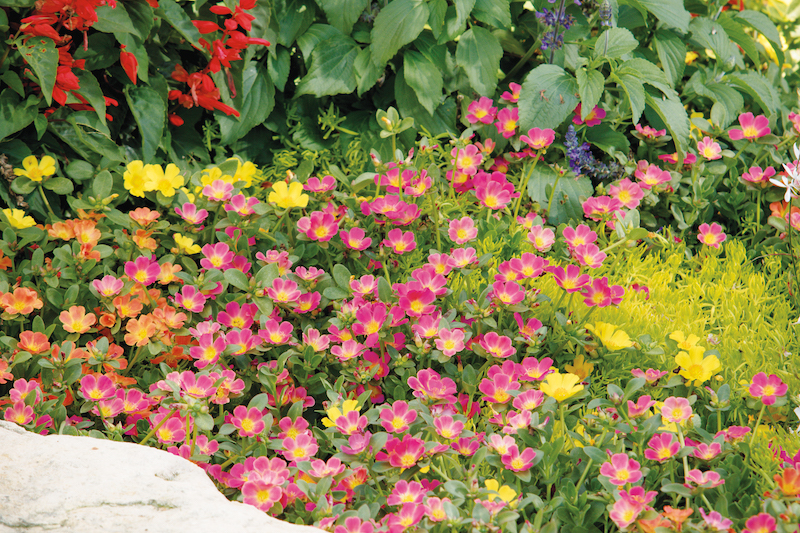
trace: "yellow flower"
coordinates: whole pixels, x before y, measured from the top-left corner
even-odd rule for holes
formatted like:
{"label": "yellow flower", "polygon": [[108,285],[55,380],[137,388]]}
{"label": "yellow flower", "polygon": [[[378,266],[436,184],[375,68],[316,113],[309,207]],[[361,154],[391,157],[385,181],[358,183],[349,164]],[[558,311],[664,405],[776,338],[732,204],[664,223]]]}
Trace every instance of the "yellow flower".
{"label": "yellow flower", "polygon": [[13,228],[20,229],[28,228],[36,225],[35,221],[31,216],[26,216],[24,211],[17,209],[2,209],[3,213],[8,220],[8,222]]}
{"label": "yellow flower", "polygon": [[561,402],[573,396],[585,388],[577,382],[581,381],[577,375],[569,373],[565,374],[553,373],[548,375],[543,383],[541,384],[540,389],[543,393]]}
{"label": "yellow flower", "polygon": [[569,372],[578,376],[581,382],[582,381],[587,378],[592,372],[594,368],[594,363],[585,362],[583,354],[579,354],[575,359],[572,365],[565,365],[565,369]]}
{"label": "yellow flower", "polygon": [[175,164],[169,163],[164,171],[160,165],[147,165],[144,167],[145,179],[145,191],[158,191],[167,197],[172,197],[177,189],[184,185],[184,178],[180,174],[180,170]]}
{"label": "yellow flower", "polygon": [[201,181],[202,187],[200,187],[201,191],[203,187],[213,184],[212,183],[217,180],[220,180],[226,183],[234,184],[236,180],[235,180],[233,176],[227,174],[223,175],[221,170],[217,167],[212,168],[203,170],[204,173],[201,177]]}
{"label": "yellow flower", "polygon": [[256,173],[257,169],[255,165],[251,162],[247,162],[243,163],[237,159],[238,163],[238,167],[236,172],[233,178],[234,183],[241,181],[246,183],[245,188],[249,188],[252,184],[253,177]]}
{"label": "yellow flower", "polygon": [[276,203],[280,207],[286,209],[296,207],[306,208],[310,196],[302,193],[304,187],[299,182],[295,181],[288,185],[284,181],[280,181],[273,184],[273,190],[268,197],[268,201]]}
{"label": "yellow flower", "polygon": [[201,247],[193,242],[194,240],[179,233],[175,233],[173,237],[177,248],[180,253],[191,254],[195,254],[201,252]]}
{"label": "yellow flower", "polygon": [[187,196],[189,202],[194,203],[196,198],[195,196],[196,195],[191,192],[185,187],[181,187],[180,190],[184,192]]}
{"label": "yellow flower", "polygon": [[52,157],[47,155],[43,156],[41,161],[38,161],[36,157],[32,155],[23,159],[23,169],[15,168],[14,173],[18,176],[25,176],[35,182],[41,182],[45,176],[49,176],[55,174],[55,159]]}
{"label": "yellow flower", "polygon": [[123,176],[125,189],[129,191],[131,195],[143,198],[146,190],[146,179],[143,162],[139,160],[136,160],[129,163]]}
{"label": "yellow flower", "polygon": [[678,343],[678,347],[682,350],[688,350],[692,348],[697,346],[697,343],[701,340],[697,335],[691,334],[686,338],[683,332],[679,330],[675,330],[672,334],[668,335],[670,339],[675,341]]}
{"label": "yellow flower", "polygon": [[680,375],[690,381],[694,380],[696,387],[709,379],[720,367],[720,363],[717,357],[713,355],[704,358],[704,348],[699,346],[694,346],[689,348],[689,352],[680,351],[675,358],[676,363],[681,367]]}
{"label": "yellow flower", "polygon": [[500,487],[498,481],[491,479],[485,480],[485,487],[491,492],[488,496],[489,501],[493,501],[499,497],[503,501],[510,504],[510,507],[514,508],[517,502],[516,500],[517,492],[507,485]]}
{"label": "yellow flower", "polygon": [[338,405],[335,405],[329,408],[326,412],[328,417],[322,419],[322,423],[327,427],[332,427],[336,426],[336,422],[340,417],[345,416],[352,411],[359,411],[357,400],[345,400],[340,411]]}
{"label": "yellow flower", "polygon": [[687,65],[691,65],[694,61],[696,59],[700,56],[697,52],[690,51],[686,53],[685,58],[685,64]]}
{"label": "yellow flower", "polygon": [[593,325],[587,325],[586,329],[592,332],[595,338],[601,341],[604,347],[611,351],[615,351],[632,346],[633,343],[625,332],[613,325],[601,322],[598,322]]}

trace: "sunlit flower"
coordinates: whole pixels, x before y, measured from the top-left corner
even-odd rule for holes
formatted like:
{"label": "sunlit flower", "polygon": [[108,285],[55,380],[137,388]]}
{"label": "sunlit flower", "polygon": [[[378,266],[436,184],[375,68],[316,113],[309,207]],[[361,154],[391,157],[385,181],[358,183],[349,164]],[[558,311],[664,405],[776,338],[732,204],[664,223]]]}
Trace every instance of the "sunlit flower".
{"label": "sunlit flower", "polygon": [[586,325],[586,329],[592,332],[595,338],[601,341],[604,347],[612,351],[616,351],[633,346],[633,344],[626,332],[614,325],[602,322],[597,322],[593,325]]}
{"label": "sunlit flower", "polygon": [[722,232],[722,227],[716,223],[712,223],[710,226],[707,222],[699,226],[698,240],[704,244],[715,248],[719,248],[721,243],[725,241],[728,236]]}
{"label": "sunlit flower", "polygon": [[55,159],[48,155],[43,156],[40,162],[36,157],[32,155],[23,159],[23,169],[15,168],[13,173],[18,176],[24,176],[35,182],[41,182],[44,177],[55,174]]}
{"label": "sunlit flower", "polygon": [[709,160],[714,160],[723,158],[721,154],[722,150],[719,144],[706,135],[701,142],[700,140],[697,145],[698,153],[705,158]]}
{"label": "sunlit flower", "polygon": [[289,184],[283,181],[279,181],[273,184],[272,191],[268,196],[268,201],[277,204],[279,208],[288,209],[298,207],[303,208],[307,207],[309,199],[308,195],[303,193],[303,186],[300,182],[294,181]]}
{"label": "sunlit flower", "polygon": [[785,396],[788,390],[788,385],[784,383],[777,375],[771,373],[768,377],[764,372],[760,372],[755,375],[749,388],[749,392],[753,397],[760,398],[764,405],[773,405],[778,397]]}
{"label": "sunlit flower", "polygon": [[769,126],[769,119],[762,115],[755,117],[750,111],[739,115],[738,120],[742,128],[732,128],[728,133],[731,140],[747,139],[751,141],[771,133]]}
{"label": "sunlit flower", "polygon": [[185,236],[179,233],[175,233],[173,236],[173,240],[175,241],[176,247],[179,253],[189,254],[189,255],[198,253],[201,251],[201,247],[197,244],[196,245],[192,238]]}
{"label": "sunlit flower", "polygon": [[25,229],[36,225],[35,220],[30,216],[26,216],[25,211],[18,209],[7,208],[2,210],[10,226],[16,229]]}
{"label": "sunlit flower", "polygon": [[679,424],[681,424],[691,418],[693,413],[690,405],[688,399],[681,397],[668,397],[665,401],[662,407],[661,413],[664,421]]}
{"label": "sunlit flower", "polygon": [[185,182],[184,177],[180,175],[180,169],[174,164],[171,163],[166,166],[166,170],[159,165],[146,165],[144,168],[144,177],[145,181],[144,186],[144,191],[157,191],[167,197],[171,197],[175,195],[176,190],[183,186]]}
{"label": "sunlit flower", "polygon": [[467,120],[472,124],[479,122],[483,124],[491,124],[495,117],[497,112],[497,108],[492,106],[493,102],[492,98],[482,97],[479,100],[471,102],[468,107],[468,111]]}
{"label": "sunlit flower", "polygon": [[96,322],[96,316],[92,313],[86,314],[84,306],[71,306],[68,311],[62,311],[59,317],[63,325],[64,330],[71,333],[86,333]]}
{"label": "sunlit flower", "polygon": [[540,386],[540,390],[545,394],[555,399],[560,403],[570,398],[583,390],[584,386],[579,384],[580,378],[573,374],[569,373],[563,374],[555,372],[547,376],[545,380]]}
{"label": "sunlit flower", "polygon": [[681,367],[680,375],[689,381],[693,381],[696,387],[711,378],[721,366],[718,358],[714,354],[704,358],[704,348],[697,346],[689,348],[688,353],[684,351],[679,352],[675,358],[675,362]]}
{"label": "sunlit flower", "polygon": [[38,298],[38,293],[34,290],[24,287],[18,287],[12,292],[5,293],[0,296],[0,306],[3,307],[5,312],[11,315],[28,315],[36,309],[42,309],[43,305],[43,301]]}
{"label": "sunlit flower", "polygon": [[600,469],[600,474],[609,478],[609,482],[617,486],[623,486],[629,483],[637,483],[643,476],[638,462],[629,458],[627,454],[621,453],[612,455],[609,462],[603,463]]}

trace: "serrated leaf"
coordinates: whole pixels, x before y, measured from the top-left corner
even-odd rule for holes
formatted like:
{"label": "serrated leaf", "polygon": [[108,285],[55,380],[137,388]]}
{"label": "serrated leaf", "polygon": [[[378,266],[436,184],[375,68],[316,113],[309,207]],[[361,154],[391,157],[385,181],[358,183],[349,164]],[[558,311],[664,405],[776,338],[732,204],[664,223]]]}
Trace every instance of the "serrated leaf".
{"label": "serrated leaf", "polygon": [[710,49],[714,52],[718,62],[725,68],[731,68],[735,63],[735,56],[734,47],[724,28],[719,23],[704,17],[697,17],[691,21],[690,28],[693,39],[700,43],[702,47]]}
{"label": "serrated leaf", "polygon": [[359,52],[354,65],[357,81],[357,92],[358,96],[362,95],[374,86],[383,74],[386,66],[377,66],[371,59],[371,52],[372,46],[370,45]]}
{"label": "serrated leaf", "polygon": [[[689,25],[692,19],[690,13],[685,9],[683,0],[637,0],[637,3],[645,8],[666,25],[674,27],[684,32],[688,31]],[[624,0],[620,0],[619,4],[626,4],[633,5],[633,3]]]}
{"label": "serrated leaf", "polygon": [[310,69],[306,76],[298,83],[296,95],[309,94],[319,97],[327,95],[346,94],[353,92],[357,85],[354,64],[360,50],[357,44],[350,37],[339,35],[320,43],[314,50]]}
{"label": "serrated leaf", "polygon": [[472,12],[472,16],[478,20],[497,28],[510,29],[511,23],[510,0],[476,0]]}
{"label": "serrated leaf", "polygon": [[351,33],[354,24],[358,19],[361,14],[369,5],[369,0],[319,0],[318,3],[326,15],[328,22],[344,34],[348,35]]}
{"label": "serrated leaf", "polygon": [[38,115],[38,110],[36,106],[26,106],[21,103],[19,98],[15,92],[11,89],[4,89],[0,94],[0,141],[4,140],[11,135],[21,130],[31,124]]}
{"label": "serrated leaf", "polygon": [[276,55],[268,54],[268,71],[273,84],[279,91],[283,91],[288,78],[290,65],[290,55],[287,49],[281,46],[276,46]]}
{"label": "serrated leaf", "polygon": [[197,29],[192,23],[192,21],[181,6],[174,0],[159,0],[158,7],[155,12],[156,16],[164,19],[190,43],[198,49],[203,49],[199,42],[201,35]]}
{"label": "serrated leaf", "polygon": [[144,0],[127,0],[124,4],[136,33],[142,41],[146,40],[154,24],[154,9]]}
{"label": "serrated leaf", "polygon": [[454,0],[454,5],[448,7],[445,19],[445,24],[446,34],[439,37],[439,43],[445,40],[451,41],[463,33],[466,28],[466,22],[475,4],[475,0]]}
{"label": "serrated leaf", "polygon": [[167,108],[162,96],[155,90],[147,86],[126,85],[124,92],[130,109],[138,126],[142,141],[142,158],[146,164],[151,162],[154,158],[164,130],[166,118]]}
{"label": "serrated leaf", "polygon": [[104,96],[99,84],[93,74],[87,70],[76,70],[75,73],[78,78],[80,84],[80,88],[76,92],[86,99],[88,103],[92,106],[97,114],[100,121],[105,125],[107,124],[106,119],[106,105]]}
{"label": "serrated leaf", "polygon": [[595,107],[603,94],[605,79],[600,71],[592,69],[579,68],[576,72],[580,98],[581,102],[582,118],[585,118]]}
{"label": "serrated leaf", "polygon": [[683,41],[673,32],[662,28],[657,30],[653,41],[663,70],[670,82],[671,86],[675,87],[682,78],[685,68],[686,47]]}
{"label": "serrated leaf", "polygon": [[526,131],[534,127],[555,129],[571,114],[579,101],[575,94],[579,93],[578,82],[561,67],[554,65],[541,65],[528,73],[522,85],[519,103],[519,110],[521,130]]}
{"label": "serrated leaf", "polygon": [[494,94],[497,84],[497,75],[500,60],[503,54],[503,50],[495,36],[483,27],[474,26],[461,35],[456,51],[456,63],[463,68],[469,78],[470,84],[477,93],[484,96]]}
{"label": "serrated leaf", "polygon": [[395,79],[395,96],[399,112],[404,118],[413,117],[417,126],[425,127],[429,131],[435,135],[446,133],[457,135],[456,125],[456,105],[453,98],[447,98],[435,111],[432,115],[421,105],[414,91],[405,81],[404,69],[400,68]]}
{"label": "serrated leaf", "polygon": [[239,117],[224,115],[217,118],[220,124],[221,138],[221,144],[231,144],[243,137],[254,127],[264,122],[273,110],[275,103],[275,89],[262,63],[251,62],[243,73],[242,85],[243,89],[243,97]]}
{"label": "serrated leaf", "polygon": [[58,53],[54,41],[48,37],[35,36],[28,39],[26,44],[19,47],[19,51],[25,61],[29,64],[37,78],[43,94],[48,105],[52,104],[53,95],[58,65]]}
{"label": "serrated leaf", "polygon": [[776,26],[767,15],[758,11],[750,10],[745,10],[736,13],[734,18],[740,20],[762,34],[767,39],[774,44],[780,47],[781,43],[780,35]]}
{"label": "serrated leaf", "polygon": [[[558,180],[554,190],[551,211],[548,215],[548,224],[556,225],[566,223],[571,219],[581,220],[583,216],[582,202],[591,196],[594,190],[589,179],[585,177],[575,177],[567,175]],[[557,175],[555,170],[547,166],[536,166],[527,185],[527,191],[530,198],[538,203],[546,210],[549,198],[547,192],[548,186],[552,187],[556,182]]]}
{"label": "serrated leaf", "polygon": [[316,10],[314,2],[309,0],[276,0],[273,4],[273,18],[280,21],[278,32],[278,43],[288,48],[292,47],[295,41],[299,36],[303,35],[312,24],[316,18]]}
{"label": "serrated leaf", "polygon": [[340,31],[331,25],[323,24],[315,24],[310,27],[297,38],[297,45],[303,56],[306,66],[310,65],[313,51],[319,43],[339,35],[345,35]]}
{"label": "serrated leaf", "polygon": [[664,96],[660,97],[654,96],[645,91],[645,103],[659,116],[666,126],[673,139],[678,156],[678,162],[682,163],[690,140],[689,131],[690,133],[689,119],[685,109],[678,98]]}
{"label": "serrated leaf", "polygon": [[117,32],[126,33],[136,33],[141,39],[145,36],[139,35],[131,20],[123,3],[116,3],[116,8],[109,5],[104,5],[96,8],[95,12],[97,13],[98,20],[92,25],[93,29],[106,33],[113,33]]}
{"label": "serrated leaf", "polygon": [[777,112],[780,105],[779,98],[773,86],[766,81],[764,77],[757,73],[749,71],[737,71],[727,75],[723,81],[727,80],[732,84],[749,94],[759,106],[763,112],[769,116]]}
{"label": "serrated leaf", "polygon": [[443,81],[440,70],[427,58],[419,52],[415,51],[407,51],[404,55],[404,67],[405,79],[409,86],[414,90],[421,105],[422,105],[432,116],[442,99]]}
{"label": "serrated leaf", "polygon": [[639,43],[630,31],[624,28],[617,27],[613,27],[608,29],[599,36],[595,43],[595,56],[599,57],[602,56],[610,58],[619,58],[631,52],[638,47]]}
{"label": "serrated leaf", "polygon": [[730,17],[720,17],[718,20],[720,24],[725,30],[730,39],[741,47],[750,60],[756,65],[760,65],[761,63],[757,46],[755,40],[745,32],[745,26],[737,19]]}
{"label": "serrated leaf", "polygon": [[722,120],[718,120],[718,126],[724,128],[728,127],[738,115],[744,104],[743,96],[734,88],[722,83],[713,82],[704,84],[697,80],[692,86],[699,95],[709,98],[716,103],[720,103],[725,110],[725,116]]}
{"label": "serrated leaf", "polygon": [[372,60],[376,65],[381,66],[385,64],[399,51],[401,47],[415,40],[422,31],[429,17],[429,10],[426,3],[422,0],[393,0],[384,8],[380,12],[375,19],[372,31]]}

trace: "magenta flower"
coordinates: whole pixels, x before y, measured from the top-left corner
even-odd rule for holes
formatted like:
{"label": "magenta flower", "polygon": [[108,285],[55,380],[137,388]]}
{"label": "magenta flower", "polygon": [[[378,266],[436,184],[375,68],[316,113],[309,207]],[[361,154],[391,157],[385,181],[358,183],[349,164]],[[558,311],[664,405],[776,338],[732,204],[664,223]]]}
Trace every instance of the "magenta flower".
{"label": "magenta flower", "polygon": [[629,209],[634,209],[638,207],[644,195],[643,188],[640,184],[630,181],[630,179],[626,178],[609,188],[609,192],[612,197],[616,199],[625,207]]}
{"label": "magenta flower", "polygon": [[733,524],[733,521],[723,517],[720,513],[716,511],[706,514],[703,508],[700,506],[699,511],[705,523],[711,530],[721,532],[727,532]]}
{"label": "magenta flower", "polygon": [[521,472],[529,470],[533,465],[534,460],[536,457],[536,451],[532,448],[527,448],[520,453],[516,444],[509,447],[508,453],[501,456],[501,461],[506,468],[515,472]]}
{"label": "magenta flower", "polygon": [[203,311],[207,299],[205,295],[204,295],[192,285],[184,285],[181,289],[181,291],[175,295],[175,303],[183,307],[191,312],[199,313]]}
{"label": "magenta flower", "polygon": [[402,440],[392,437],[389,438],[385,446],[386,452],[379,452],[375,458],[378,461],[388,461],[391,466],[402,469],[413,467],[417,462],[424,455],[425,451],[424,441],[406,434]]}
{"label": "magenta flower", "polygon": [[298,230],[304,234],[313,241],[327,242],[337,233],[338,227],[338,223],[333,215],[319,211],[315,211],[309,216],[303,217],[298,220],[297,225]]}
{"label": "magenta flower", "polygon": [[465,268],[470,265],[478,262],[477,253],[475,249],[471,247],[467,248],[460,248],[453,250],[448,262],[448,266],[452,269],[459,268],[457,269]]}
{"label": "magenta flower", "polygon": [[[100,279],[93,280],[92,285],[99,294],[103,297],[113,297],[120,293],[124,285],[122,281],[110,275],[107,275]],[[160,274],[160,267],[159,272]]]}
{"label": "magenta flower", "polygon": [[579,266],[571,264],[565,268],[558,266],[551,266],[544,269],[553,275],[557,285],[569,293],[577,292],[581,290],[592,282],[592,278],[586,274],[581,274],[581,270]]}
{"label": "magenta flower", "polygon": [[444,415],[434,419],[434,427],[438,435],[446,439],[451,440],[456,439],[460,436],[464,429],[464,423],[454,419],[449,415]]}
{"label": "magenta flower", "polygon": [[505,283],[498,281],[492,285],[492,289],[490,293],[490,297],[497,300],[501,305],[513,305],[522,302],[525,298],[525,291],[521,288],[519,284],[513,281],[509,281]]}
{"label": "magenta flower", "polygon": [[372,239],[367,237],[365,231],[357,226],[348,230],[340,230],[339,235],[345,246],[353,250],[362,251],[369,247],[372,243]]}
{"label": "magenta flower", "polygon": [[166,377],[179,384],[183,395],[198,399],[210,397],[216,393],[215,379],[208,375],[197,375],[193,372],[188,370],[176,375],[172,372]]}
{"label": "magenta flower", "polygon": [[611,214],[621,209],[622,203],[617,199],[607,196],[594,196],[587,199],[582,205],[585,217],[596,221],[600,221],[606,218],[609,218]]}
{"label": "magenta flower", "polygon": [[722,158],[720,145],[709,137],[705,136],[702,141],[698,141],[697,148],[700,155],[709,160],[714,160]]}
{"label": "magenta flower", "polygon": [[642,486],[632,486],[629,491],[623,490],[619,490],[617,494],[621,499],[625,499],[633,503],[644,506],[645,509],[652,509],[650,505],[658,494],[658,491],[646,491]]}
{"label": "magenta flower", "polygon": [[468,457],[474,455],[481,446],[480,440],[473,440],[467,437],[462,437],[455,442],[451,444],[451,448],[461,455],[468,456]]}
{"label": "magenta flower", "polygon": [[274,303],[281,304],[286,304],[295,302],[301,295],[301,291],[298,288],[298,284],[293,281],[280,278],[275,278],[271,287],[267,289],[266,293],[268,297],[272,299]]}
{"label": "magenta flower", "polygon": [[156,431],[156,436],[159,443],[166,444],[185,441],[186,436],[186,423],[177,416],[173,416]]}
{"label": "magenta flower", "polygon": [[147,286],[155,282],[161,272],[160,266],[154,256],[150,258],[144,256],[140,256],[134,261],[128,261],[125,265],[125,273],[130,279],[143,285]]}
{"label": "magenta flower", "polygon": [[317,453],[318,447],[316,439],[309,433],[301,433],[294,439],[286,437],[283,441],[283,449],[282,454],[290,464],[296,464],[296,462],[304,461],[309,459]]}
{"label": "magenta flower", "polygon": [[499,373],[490,378],[484,378],[479,385],[479,390],[485,394],[484,400],[491,403],[506,403],[513,398],[508,391],[519,390],[521,384],[512,377],[503,373]]}
{"label": "magenta flower", "polygon": [[536,250],[540,252],[546,252],[551,248],[555,240],[555,234],[551,229],[545,228],[541,225],[537,225],[532,227],[527,236],[529,242],[531,242]]}
{"label": "magenta flower", "polygon": [[655,129],[650,126],[641,126],[640,124],[636,124],[635,127],[636,132],[641,136],[641,138],[654,140],[666,134],[666,129],[658,130]]}
{"label": "magenta flower", "polygon": [[392,492],[386,500],[386,505],[402,505],[406,503],[421,504],[426,492],[419,481],[413,481],[410,483],[403,479],[396,483]]}
{"label": "magenta flower", "polygon": [[725,481],[721,478],[720,474],[714,471],[701,472],[699,469],[691,469],[685,476],[686,483],[683,484],[688,488],[692,488],[692,484],[694,484],[701,488],[713,488],[723,484]]}
{"label": "magenta flower", "polygon": [[549,265],[549,261],[532,253],[526,252],[519,258],[514,258],[509,261],[511,269],[517,273],[522,278],[537,278],[543,273],[545,268]]}
{"label": "magenta flower", "polygon": [[279,501],[283,493],[282,488],[278,485],[271,484],[257,479],[258,480],[248,481],[244,483],[241,489],[243,497],[243,503],[253,506],[262,511],[267,512]]}
{"label": "magenta flower", "polygon": [[699,226],[698,240],[702,243],[715,248],[719,248],[721,243],[725,241],[728,236],[722,232],[722,227],[716,223],[712,223],[710,226],[707,222]]}
{"label": "magenta flower", "polygon": [[401,433],[408,430],[410,426],[417,418],[417,412],[409,407],[407,402],[402,401],[396,401],[389,407],[382,409],[380,414],[381,424],[385,430],[391,433]]}
{"label": "magenta flower", "polygon": [[581,245],[595,243],[597,239],[597,235],[596,232],[592,231],[590,227],[584,224],[580,224],[575,228],[568,226],[563,229],[563,236],[565,241],[570,249],[573,249]]}
{"label": "magenta flower", "polygon": [[475,194],[482,205],[490,209],[497,210],[503,209],[511,202],[513,189],[509,190],[503,183],[493,180],[484,182],[481,187],[476,187]]}
{"label": "magenta flower", "polygon": [[773,533],[776,529],[776,519],[767,513],[759,513],[759,514],[749,518],[745,524],[746,528],[741,533]]}
{"label": "magenta flower", "polygon": [[520,138],[521,141],[528,144],[532,150],[540,150],[548,147],[553,143],[555,136],[554,130],[550,129],[542,129],[535,127],[528,131],[528,135],[522,135]]}
{"label": "magenta flower", "polygon": [[677,440],[673,441],[673,436],[671,433],[655,434],[648,443],[649,448],[644,453],[644,458],[662,463],[674,457],[678,452],[680,448],[680,444]]}
{"label": "magenta flower", "polygon": [[400,254],[413,251],[416,247],[416,242],[412,231],[404,232],[396,227],[387,233],[387,238],[383,240],[381,244],[392,249],[395,253]]}
{"label": "magenta flower", "polygon": [[452,149],[451,154],[455,159],[451,159],[451,164],[453,164],[458,171],[471,176],[477,172],[480,165],[483,161],[483,154],[481,153],[476,145],[470,144],[460,149],[456,148]]}
{"label": "magenta flower", "polygon": [[247,197],[242,194],[236,194],[224,206],[225,212],[233,211],[242,216],[247,216],[256,213],[252,208],[261,202],[256,197]]}
{"label": "magenta flower", "polygon": [[310,192],[319,193],[331,191],[336,188],[336,181],[334,177],[330,175],[326,175],[321,180],[317,177],[310,177],[303,186],[303,189]]}
{"label": "magenta flower", "polygon": [[241,437],[252,437],[260,433],[265,429],[265,425],[261,411],[254,406],[248,410],[245,406],[241,405],[235,408],[230,423],[239,430],[238,432]]}
{"label": "magenta flower", "polygon": [[510,91],[506,91],[502,93],[501,98],[502,99],[510,103],[517,103],[520,97],[521,85],[514,83],[510,83],[509,86]]}
{"label": "magenta flower", "polygon": [[548,357],[545,358],[540,361],[535,357],[525,357],[519,366],[519,377],[524,381],[541,381],[549,374],[553,372],[551,368],[553,364],[553,360]]}
{"label": "magenta flower", "polygon": [[628,412],[628,416],[631,418],[636,418],[645,414],[656,402],[652,399],[650,395],[646,395],[639,397],[636,403],[629,400],[627,404]]}
{"label": "magenta flower", "polygon": [[418,398],[424,401],[434,401],[443,400],[449,403],[456,402],[455,394],[457,389],[454,381],[449,378],[442,379],[440,375],[435,371],[431,369],[423,369],[418,372],[417,376],[408,377],[408,384],[414,391],[413,395]]}
{"label": "magenta flower", "polygon": [[631,525],[632,525],[639,515],[645,508],[643,505],[626,498],[621,498],[614,503],[609,516],[614,522],[620,530],[624,531]]}
{"label": "magenta flower", "polygon": [[624,453],[612,455],[610,462],[604,462],[600,469],[600,474],[609,478],[610,483],[619,486],[623,486],[629,483],[637,483],[643,476],[638,462],[630,458]]}
{"label": "magenta flower", "polygon": [[367,417],[364,415],[360,415],[357,410],[347,411],[346,414],[337,418],[335,422],[336,424],[336,428],[344,435],[348,436],[359,433],[362,433],[368,423]]}
{"label": "magenta flower", "polygon": [[81,395],[88,401],[98,401],[114,397],[116,393],[116,387],[113,381],[108,376],[101,374],[86,374],[80,381],[81,386],[80,391]]}
{"label": "magenta flower", "polygon": [[209,269],[217,269],[224,270],[230,267],[230,265],[234,258],[234,252],[230,250],[229,246],[224,243],[219,243],[215,244],[205,244],[201,250],[204,256],[200,261],[202,267]]}
{"label": "magenta flower", "polygon": [[479,122],[483,124],[491,124],[497,113],[497,108],[492,106],[493,100],[487,97],[482,97],[478,100],[470,103],[467,110],[468,112],[467,119],[471,125]]}
{"label": "magenta flower", "polygon": [[532,411],[544,403],[544,394],[539,390],[533,388],[522,393],[515,397],[512,404],[515,408],[526,411]]}
{"label": "magenta flower", "polygon": [[505,108],[500,111],[497,116],[497,122],[495,122],[495,126],[500,134],[507,139],[515,135],[517,127],[517,123],[519,119],[518,108],[514,107],[515,108]]}
{"label": "magenta flower", "polygon": [[390,532],[400,532],[413,527],[422,519],[425,513],[424,506],[411,503],[404,503],[399,512],[386,515],[386,523]]}
{"label": "magenta flower", "polygon": [[459,329],[449,330],[444,328],[438,331],[438,338],[434,340],[437,349],[441,351],[446,357],[451,357],[465,348],[464,340],[465,334],[463,330]]}
{"label": "magenta flower", "polygon": [[722,450],[720,443],[716,442],[712,442],[710,445],[705,443],[701,443],[696,446],[692,456],[702,460],[709,461],[711,460],[720,454]]}
{"label": "magenta flower", "polygon": [[692,408],[688,400],[683,397],[668,397],[665,401],[662,407],[661,415],[664,421],[679,424],[681,424],[691,418],[693,414]]}
{"label": "magenta flower", "polygon": [[775,169],[771,166],[767,167],[763,170],[757,166],[749,167],[749,171],[742,174],[742,179],[749,182],[760,185],[765,186],[770,182],[770,180],[776,173]]}
{"label": "magenta flower", "polygon": [[34,420],[34,412],[33,407],[28,405],[23,401],[18,401],[14,403],[4,411],[4,419],[22,426],[29,424]]}
{"label": "magenta flower", "polygon": [[204,209],[198,210],[195,204],[187,202],[180,207],[175,207],[175,212],[185,221],[194,225],[200,225],[208,216],[208,211]]}
{"label": "magenta flower", "polygon": [[657,165],[651,164],[648,161],[642,160],[638,162],[634,175],[641,183],[638,185],[643,189],[650,189],[660,184],[669,182],[671,180],[671,176],[669,172],[661,169]]}
{"label": "magenta flower", "polygon": [[436,306],[432,304],[436,298],[435,292],[428,288],[423,288],[420,290],[410,290],[400,297],[398,301],[398,305],[401,310],[410,316],[415,317],[420,317],[435,312]]}
{"label": "magenta flower", "polygon": [[572,250],[572,256],[582,265],[595,269],[600,267],[607,256],[604,252],[600,251],[596,244],[581,244]]}
{"label": "magenta flower", "polygon": [[749,392],[753,397],[760,398],[764,405],[773,405],[777,397],[785,396],[788,390],[788,386],[777,376],[771,373],[768,377],[763,371],[755,375],[749,388]]}
{"label": "magenta flower", "polygon": [[583,119],[581,118],[582,112],[582,104],[579,103],[574,111],[575,115],[572,121],[574,125],[580,125],[584,123],[589,127],[599,125],[606,116],[606,111],[596,105],[591,112]]}
{"label": "magenta flower", "polygon": [[609,286],[607,277],[593,280],[590,285],[586,285],[580,295],[584,297],[584,303],[589,307],[597,306],[602,308],[611,305],[618,305],[621,301],[624,294],[624,288],[617,285]]}
{"label": "magenta flower", "polygon": [[504,359],[512,356],[517,352],[513,346],[511,338],[502,335],[498,335],[496,332],[492,331],[483,336],[479,343],[479,344],[489,355],[499,359]]}
{"label": "magenta flower", "polygon": [[728,133],[731,140],[747,139],[751,141],[771,133],[769,126],[769,119],[762,115],[755,117],[750,111],[739,115],[738,120],[742,128],[732,128]]}
{"label": "magenta flower", "polygon": [[449,225],[448,234],[449,238],[457,244],[463,244],[476,238],[478,233],[477,229],[474,225],[474,221],[469,216],[465,216],[458,220],[450,220]]}
{"label": "magenta flower", "polygon": [[637,368],[632,370],[631,372],[634,377],[642,378],[646,379],[647,383],[652,385],[656,383],[661,377],[665,376],[668,372],[664,371],[660,371],[655,369],[649,368],[645,371],[640,370],[642,369]]}
{"label": "magenta flower", "polygon": [[248,329],[243,330],[234,330],[230,331],[225,334],[225,341],[227,346],[235,346],[239,347],[230,355],[236,356],[246,354],[265,341],[261,336],[252,333],[252,331]]}

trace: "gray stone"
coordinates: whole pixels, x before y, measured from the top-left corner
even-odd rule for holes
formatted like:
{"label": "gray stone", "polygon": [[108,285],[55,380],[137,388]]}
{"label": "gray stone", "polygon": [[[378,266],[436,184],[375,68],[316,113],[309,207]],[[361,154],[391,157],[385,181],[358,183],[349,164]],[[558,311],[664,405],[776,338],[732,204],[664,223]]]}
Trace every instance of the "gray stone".
{"label": "gray stone", "polygon": [[322,531],[316,528],[289,524],[273,518],[251,506],[226,500],[201,468],[182,458],[161,450],[135,444],[63,435],[43,436],[26,431],[13,423],[0,421],[0,532],[56,532],[105,533],[126,532],[172,533],[179,532],[202,533],[252,532],[310,533]]}

